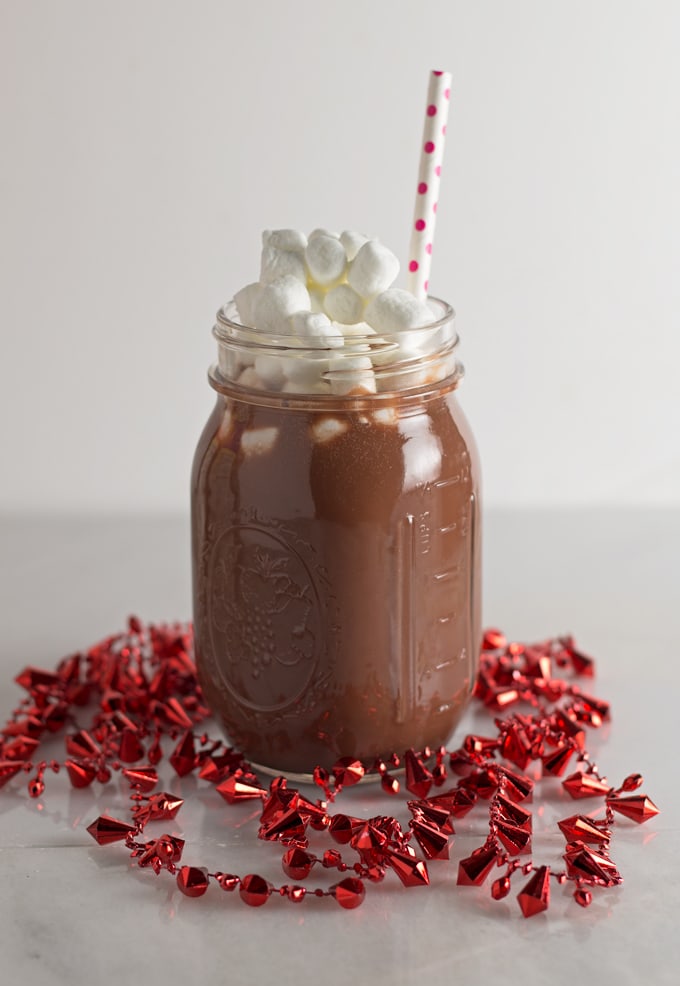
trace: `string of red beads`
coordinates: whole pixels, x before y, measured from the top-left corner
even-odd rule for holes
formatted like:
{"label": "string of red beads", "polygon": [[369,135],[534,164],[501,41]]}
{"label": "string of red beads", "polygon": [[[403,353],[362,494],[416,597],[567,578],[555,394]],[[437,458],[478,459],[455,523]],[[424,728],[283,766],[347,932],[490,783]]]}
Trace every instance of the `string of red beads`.
{"label": "string of red beads", "polygon": [[[367,882],[381,882],[391,870],[407,888],[429,884],[428,863],[449,859],[455,821],[481,802],[488,802],[489,832],[484,844],[458,863],[458,885],[480,886],[497,866],[505,871],[491,883],[491,896],[498,901],[509,895],[516,872],[529,878],[516,896],[526,918],[548,908],[551,882],[573,884],[576,903],[589,906],[593,888],[617,886],[623,880],[609,853],[616,814],[641,824],[659,812],[650,798],[636,792],[642,783],[640,774],[630,774],[617,789],[609,784],[585,750],[586,728],[597,728],[610,717],[609,704],[582,691],[576,679],[594,676],[594,661],[565,636],[530,645],[507,641],[499,630],[485,633],[474,695],[494,716],[495,736],[467,735],[458,750],[413,750],[367,765],[348,756],[338,760],[331,772],[317,767],[313,778],[324,798],[309,799],[279,776],[266,789],[240,753],[196,730],[209,714],[200,693],[193,661],[190,625],[146,625],[131,617],[127,630],[61,661],[54,671],[28,667],[15,678],[27,694],[0,734],[0,788],[22,771],[32,774],[27,786],[30,797],[42,797],[47,770],[57,773],[63,768],[75,788],[108,783],[117,771],[131,784],[130,822],[100,815],[87,830],[101,846],[121,841],[138,866],[173,875],[181,892],[190,898],[204,895],[212,882],[252,907],[262,906],[275,894],[297,904],[307,897],[333,897],[341,907],[352,909],[363,903]],[[257,873],[240,876],[181,864],[185,841],[171,833],[143,840],[147,824],[175,819],[184,802],[175,795],[156,791],[165,736],[175,741],[168,761],[180,777],[195,771],[229,803],[261,801],[258,838],[283,846],[282,868],[292,882],[276,887]],[[523,805],[531,799],[535,783],[522,771],[539,762],[543,776],[563,777],[570,765],[579,767],[561,782],[573,799],[600,798],[604,816],[572,815],[557,824],[566,841],[563,870],[518,859],[531,851],[532,813]],[[369,769],[379,775],[384,792],[397,795],[402,783],[391,771],[402,767],[411,818],[405,829],[391,813],[366,819],[328,811],[342,790],[361,781]],[[68,728],[65,762],[33,759],[43,738]],[[302,884],[316,867],[348,875],[327,889]],[[326,834],[352,858],[331,847],[318,856],[309,850],[310,830]],[[89,705],[94,711],[86,729],[78,722],[79,710]],[[442,790],[448,778],[457,778],[453,786]]]}

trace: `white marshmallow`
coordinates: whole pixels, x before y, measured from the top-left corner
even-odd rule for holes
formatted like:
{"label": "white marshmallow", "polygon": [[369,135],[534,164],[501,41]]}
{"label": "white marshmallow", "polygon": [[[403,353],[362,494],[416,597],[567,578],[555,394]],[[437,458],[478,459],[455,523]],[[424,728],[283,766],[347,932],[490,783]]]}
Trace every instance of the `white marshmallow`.
{"label": "white marshmallow", "polygon": [[241,324],[248,326],[254,326],[254,311],[262,289],[258,281],[247,285],[234,294],[234,300],[236,304]]}
{"label": "white marshmallow", "polygon": [[293,229],[281,229],[272,231],[268,230],[263,233],[263,246],[270,246],[277,249],[285,251],[291,251],[297,253],[302,253],[307,245],[307,238],[304,233]]}
{"label": "white marshmallow", "polygon": [[323,228],[315,228],[308,236],[308,241],[322,235],[325,236],[329,236],[334,238],[339,239],[339,233]]}
{"label": "white marshmallow", "polygon": [[294,394],[317,395],[323,394],[327,395],[331,393],[328,383],[322,380],[315,381],[317,382],[299,381],[287,381],[281,389],[282,393]]}
{"label": "white marshmallow", "polygon": [[291,330],[288,318],[295,312],[310,308],[310,299],[305,285],[292,275],[287,275],[263,287],[254,305],[254,324],[258,329],[275,334],[289,334]]}
{"label": "white marshmallow", "polygon": [[311,278],[318,284],[323,286],[333,284],[341,279],[346,269],[347,261],[345,250],[339,239],[320,231],[320,233],[310,238],[305,253],[305,259]]}
{"label": "white marshmallow", "polygon": [[330,376],[329,376],[331,392],[337,395],[358,395],[375,393],[377,388],[370,358],[362,355],[353,356],[338,356],[329,361]]}
{"label": "white marshmallow", "polygon": [[230,346],[218,345],[218,365],[219,371],[222,377],[227,380],[236,380],[244,367],[243,361],[240,359],[240,355]]}
{"label": "white marshmallow", "polygon": [[409,292],[401,289],[393,288],[382,292],[370,301],[366,308],[364,315],[365,320],[380,333],[388,333],[402,331],[406,329],[415,328],[431,323],[434,319],[433,315],[428,306]]}
{"label": "white marshmallow", "polygon": [[330,326],[331,322],[327,315],[323,312],[299,311],[291,315],[290,320],[292,329],[295,334],[300,336],[304,336],[308,335],[313,336],[321,334]]}
{"label": "white marshmallow", "polygon": [[324,417],[315,420],[311,427],[312,435],[315,441],[322,442],[328,441],[345,433],[349,428],[348,422],[340,419],[329,417]]}
{"label": "white marshmallow", "polygon": [[269,452],[274,446],[278,437],[278,429],[275,427],[265,427],[267,428],[252,429],[244,432],[241,437],[241,447],[243,452],[246,456],[250,456],[262,454]]}
{"label": "white marshmallow", "polygon": [[285,359],[284,371],[287,382],[314,385],[323,381],[323,374],[328,370],[329,362],[327,358],[310,357],[305,355],[298,357],[289,357]]}
{"label": "white marshmallow", "polygon": [[364,243],[359,250],[350,265],[347,279],[351,287],[364,298],[371,298],[389,288],[398,275],[400,266],[397,257],[387,248],[375,239]]}
{"label": "white marshmallow", "polygon": [[364,300],[347,284],[342,283],[332,288],[326,294],[324,301],[325,312],[335,321],[345,324],[353,324],[360,321],[364,306]]}
{"label": "white marshmallow", "polygon": [[303,347],[316,348],[339,348],[343,346],[343,333],[337,325],[332,325],[327,316],[322,312],[312,312],[307,311],[294,313],[291,317],[290,321],[293,331],[297,337],[296,341]]}
{"label": "white marshmallow", "polygon": [[231,408],[226,405],[223,416],[218,429],[217,437],[220,442],[226,442],[232,436],[233,416]]}
{"label": "white marshmallow", "polygon": [[300,253],[278,249],[270,243],[263,247],[261,257],[260,284],[267,284],[287,275],[291,275],[306,285],[306,271],[304,262]]}
{"label": "white marshmallow", "polygon": [[372,338],[376,335],[375,330],[366,323],[362,321],[352,325],[336,325],[343,333],[345,351],[355,353],[370,353]]}
{"label": "white marshmallow", "polygon": [[237,379],[237,383],[241,386],[253,389],[265,389],[262,380],[253,368],[254,367],[246,367]]}
{"label": "white marshmallow", "polygon": [[378,424],[386,426],[392,426],[397,424],[399,419],[397,411],[394,407],[387,406],[376,411],[374,411],[372,416],[374,421]]}
{"label": "white marshmallow", "polygon": [[267,389],[279,390],[284,381],[284,375],[282,367],[282,359],[276,355],[266,354],[260,354],[255,359],[255,371],[262,381]]}
{"label": "white marshmallow", "polygon": [[345,230],[340,235],[340,240],[344,247],[348,261],[352,261],[363,244],[367,242],[368,238],[363,234]]}

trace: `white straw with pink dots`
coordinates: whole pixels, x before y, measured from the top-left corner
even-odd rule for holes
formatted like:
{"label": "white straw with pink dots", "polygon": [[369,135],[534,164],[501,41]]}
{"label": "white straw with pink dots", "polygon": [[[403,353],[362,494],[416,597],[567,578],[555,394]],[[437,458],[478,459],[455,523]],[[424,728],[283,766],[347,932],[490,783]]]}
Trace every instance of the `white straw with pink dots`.
{"label": "white straw with pink dots", "polygon": [[408,266],[408,289],[421,300],[425,300],[428,294],[432,249],[435,227],[442,161],[444,149],[451,83],[451,74],[440,71],[431,71],[429,84],[415,207]]}

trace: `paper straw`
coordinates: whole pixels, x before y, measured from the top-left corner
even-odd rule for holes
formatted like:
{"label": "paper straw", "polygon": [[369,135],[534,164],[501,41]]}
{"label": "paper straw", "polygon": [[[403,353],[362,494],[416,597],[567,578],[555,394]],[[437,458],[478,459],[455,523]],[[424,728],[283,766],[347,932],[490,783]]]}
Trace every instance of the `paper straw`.
{"label": "paper straw", "polygon": [[450,72],[431,71],[429,83],[412,232],[410,244],[408,268],[408,289],[421,300],[425,300],[428,293],[432,251],[435,229],[441,170],[445,141],[451,83]]}

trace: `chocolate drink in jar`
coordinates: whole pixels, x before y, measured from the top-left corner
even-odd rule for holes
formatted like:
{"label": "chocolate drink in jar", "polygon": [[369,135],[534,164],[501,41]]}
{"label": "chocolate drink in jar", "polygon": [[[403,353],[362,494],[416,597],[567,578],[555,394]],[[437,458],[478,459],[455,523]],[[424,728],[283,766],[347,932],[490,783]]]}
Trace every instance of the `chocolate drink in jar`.
{"label": "chocolate drink in jar", "polygon": [[253,764],[278,773],[309,776],[317,764],[329,769],[340,756],[358,757],[367,767],[392,753],[444,744],[461,716],[473,685],[480,634],[480,533],[478,467],[474,442],[455,395],[462,375],[451,307],[433,298],[426,303],[392,285],[399,265],[384,245],[348,231],[339,236],[318,230],[308,238],[291,229],[264,234],[261,281],[242,290],[217,316],[218,361],[209,374],[218,399],[198,445],[192,477],[192,520],[196,657],[204,695],[231,740]]}

